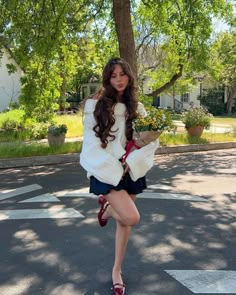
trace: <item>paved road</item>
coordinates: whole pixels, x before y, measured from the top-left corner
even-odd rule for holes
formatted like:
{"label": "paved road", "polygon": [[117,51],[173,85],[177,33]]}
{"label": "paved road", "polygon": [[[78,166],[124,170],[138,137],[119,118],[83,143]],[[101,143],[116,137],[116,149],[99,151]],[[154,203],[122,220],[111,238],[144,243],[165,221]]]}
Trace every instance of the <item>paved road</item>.
{"label": "paved road", "polygon": [[[235,251],[236,237],[236,181],[236,149],[215,151],[155,156],[156,164],[147,176],[148,190],[136,201],[142,217],[140,224],[133,229],[123,270],[127,288],[127,295],[184,295],[208,293],[215,294],[236,294],[236,256]],[[107,295],[111,294],[109,290],[111,285],[110,270],[112,266],[115,223],[111,221],[106,228],[100,228],[97,223],[96,216],[98,209],[95,197],[87,195],[88,182],[85,173],[77,163],[69,164],[0,170],[0,222],[1,240],[0,263],[0,295],[7,295]]]}

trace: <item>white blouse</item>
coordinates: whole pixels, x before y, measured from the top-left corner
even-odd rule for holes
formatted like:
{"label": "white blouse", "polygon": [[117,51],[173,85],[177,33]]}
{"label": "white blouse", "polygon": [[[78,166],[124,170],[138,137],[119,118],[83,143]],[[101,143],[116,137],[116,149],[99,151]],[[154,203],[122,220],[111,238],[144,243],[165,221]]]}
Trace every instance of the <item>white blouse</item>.
{"label": "white blouse", "polygon": [[[120,181],[122,177],[124,169],[120,161],[119,161],[125,153],[125,147],[127,142],[125,134],[125,124],[126,106],[122,103],[118,103],[115,105],[114,112],[115,124],[113,125],[111,130],[115,130],[114,134],[116,138],[112,141],[108,141],[107,147],[105,149],[101,147],[101,143],[100,138],[96,137],[93,128],[96,124],[96,122],[93,114],[97,100],[95,99],[87,99],[84,109],[84,121],[83,119],[84,129],[83,142],[82,151],[80,155],[80,164],[87,172],[87,177],[93,176],[102,182],[116,186]],[[153,165],[153,157],[160,141],[155,141],[141,148],[141,149],[132,151],[127,158],[126,161],[130,168],[130,178],[134,181],[143,176],[150,170]],[[146,114],[143,104],[139,103],[138,106],[138,112],[142,115]]]}

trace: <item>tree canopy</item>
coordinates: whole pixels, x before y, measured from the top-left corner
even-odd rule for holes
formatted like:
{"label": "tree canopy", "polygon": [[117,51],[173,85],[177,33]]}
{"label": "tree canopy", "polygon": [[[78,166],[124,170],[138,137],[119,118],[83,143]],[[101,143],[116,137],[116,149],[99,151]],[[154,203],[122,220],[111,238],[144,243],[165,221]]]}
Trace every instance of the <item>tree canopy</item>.
{"label": "tree canopy", "polygon": [[209,62],[209,73],[215,80],[219,82],[220,85],[226,88],[227,100],[227,113],[231,113],[233,105],[233,99],[236,99],[236,31],[234,30],[230,32],[224,32],[220,34],[213,44],[211,50],[211,59]]}
{"label": "tree canopy", "polygon": [[150,82],[150,96],[157,95],[172,86],[179,78],[184,76],[188,78],[198,72],[206,69],[206,62],[209,58],[209,46],[211,42],[212,26],[212,17],[217,17],[228,22],[232,22],[232,7],[228,1],[224,0],[211,1],[207,0],[194,1],[190,0],[163,1],[159,0],[140,1],[130,0],[117,1],[97,0],[93,1],[89,0],[53,0],[49,1],[43,0],[36,1],[24,0],[0,0],[1,19],[0,24],[0,43],[11,47],[17,61],[24,70],[24,76],[22,80],[22,91],[21,100],[24,105],[28,115],[37,117],[38,120],[44,121],[49,119],[53,110],[53,103],[63,100],[67,91],[78,91],[80,85],[93,75],[100,76],[102,67],[110,56],[119,55],[129,62],[140,83],[147,78]]}

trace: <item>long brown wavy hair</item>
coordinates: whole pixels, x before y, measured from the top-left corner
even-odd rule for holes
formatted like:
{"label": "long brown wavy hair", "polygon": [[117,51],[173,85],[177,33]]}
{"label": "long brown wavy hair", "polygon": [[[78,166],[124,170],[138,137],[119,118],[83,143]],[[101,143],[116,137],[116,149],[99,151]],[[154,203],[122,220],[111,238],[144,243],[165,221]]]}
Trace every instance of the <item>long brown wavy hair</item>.
{"label": "long brown wavy hair", "polygon": [[137,117],[137,109],[138,103],[137,94],[134,76],[128,63],[124,59],[120,58],[111,58],[108,62],[104,68],[102,77],[102,81],[103,87],[100,91],[96,98],[98,99],[94,112],[94,116],[96,121],[96,124],[93,129],[95,132],[96,136],[100,138],[102,147],[106,148],[109,140],[114,140],[116,135],[112,134],[111,129],[115,122],[114,113],[114,108],[117,102],[118,93],[117,90],[112,87],[110,83],[110,79],[116,65],[120,65],[124,73],[128,76],[129,80],[128,85],[125,90],[123,96],[122,103],[124,103],[126,107],[126,136],[127,140],[132,139],[132,120]]}

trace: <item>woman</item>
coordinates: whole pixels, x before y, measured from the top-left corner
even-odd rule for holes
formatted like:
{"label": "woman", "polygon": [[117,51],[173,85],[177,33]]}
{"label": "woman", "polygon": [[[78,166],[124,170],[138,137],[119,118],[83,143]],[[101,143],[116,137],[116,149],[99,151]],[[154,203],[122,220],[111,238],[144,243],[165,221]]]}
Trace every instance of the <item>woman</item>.
{"label": "woman", "polygon": [[122,272],[121,268],[130,234],[131,228],[139,222],[140,216],[134,202],[136,195],[142,192],[146,188],[145,175],[153,165],[153,156],[157,147],[157,143],[151,143],[140,149],[134,151],[127,156],[124,164],[121,159],[124,155],[127,142],[132,139],[132,121],[137,117],[138,113],[145,115],[146,113],[142,104],[138,102],[136,95],[135,79],[127,62],[120,58],[114,58],[108,62],[103,71],[103,89],[95,98],[86,100],[84,108],[84,137],[83,146],[80,158],[81,165],[85,169],[90,180],[90,192],[99,196],[98,201],[101,206],[98,216],[99,226],[105,226],[111,216],[116,222],[115,249],[115,258],[112,273],[113,286],[114,294],[119,295],[125,294],[125,286],[122,277]]}

